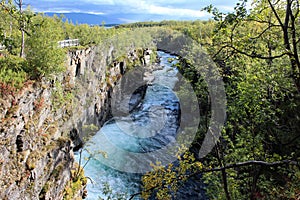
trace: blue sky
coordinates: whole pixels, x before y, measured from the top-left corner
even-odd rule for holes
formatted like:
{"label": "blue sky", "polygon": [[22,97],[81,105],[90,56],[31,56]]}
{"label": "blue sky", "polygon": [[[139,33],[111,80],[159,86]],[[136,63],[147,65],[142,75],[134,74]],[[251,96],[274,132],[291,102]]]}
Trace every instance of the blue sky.
{"label": "blue sky", "polygon": [[208,19],[210,16],[205,12],[200,11],[202,8],[210,4],[214,5],[223,11],[231,11],[238,1],[239,0],[230,0],[226,1],[222,0],[82,0],[78,1],[74,0],[24,0],[24,3],[30,5],[34,11],[42,12],[67,13],[76,13],[95,14],[104,19],[109,19],[119,21],[125,23],[140,21],[146,21],[177,20],[185,20]]}

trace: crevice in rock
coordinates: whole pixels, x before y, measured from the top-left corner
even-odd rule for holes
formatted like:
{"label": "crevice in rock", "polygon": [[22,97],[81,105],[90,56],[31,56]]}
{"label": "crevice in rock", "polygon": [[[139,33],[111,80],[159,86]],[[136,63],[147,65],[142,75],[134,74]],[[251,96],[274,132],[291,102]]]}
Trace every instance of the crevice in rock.
{"label": "crevice in rock", "polygon": [[17,151],[18,153],[23,151],[23,147],[24,145],[22,135],[17,135],[16,141]]}

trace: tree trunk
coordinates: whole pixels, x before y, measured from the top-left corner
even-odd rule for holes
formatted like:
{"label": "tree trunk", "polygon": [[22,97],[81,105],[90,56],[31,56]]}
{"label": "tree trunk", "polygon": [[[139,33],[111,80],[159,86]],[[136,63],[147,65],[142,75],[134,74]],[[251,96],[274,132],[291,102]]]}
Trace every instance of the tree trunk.
{"label": "tree trunk", "polygon": [[217,153],[217,157],[219,164],[223,169],[221,169],[221,170],[223,185],[224,193],[225,191],[226,200],[231,200],[230,194],[228,188],[228,184],[226,170],[227,169],[223,168],[224,166],[223,159],[224,161],[223,155],[221,151],[222,151],[221,149],[222,147],[219,148],[218,144],[216,149]]}
{"label": "tree trunk", "polygon": [[15,2],[19,8],[20,16],[19,22],[20,26],[21,34],[22,35],[21,42],[20,57],[23,58],[25,57],[24,51],[25,47],[25,23],[23,17],[23,0],[15,0]]}
{"label": "tree trunk", "polygon": [[256,200],[257,198],[256,196],[257,184],[261,171],[261,166],[258,166],[257,170],[256,167],[257,166],[251,166],[253,167],[252,172],[253,170],[253,174],[252,178],[253,177],[251,189],[250,200]]}
{"label": "tree trunk", "polygon": [[[293,13],[292,4],[292,0],[286,0],[286,2],[285,17],[284,22],[282,22],[276,10],[270,0],[268,0],[269,4],[270,5],[273,12],[276,17],[278,22],[280,25],[283,32],[283,37],[285,49],[289,52],[288,54],[290,61],[292,70],[291,75],[298,92],[300,93],[300,64],[297,46],[296,25],[295,27],[296,19]],[[288,29],[291,28],[291,30]],[[292,39],[292,41],[289,40]]]}
{"label": "tree trunk", "polygon": [[22,32],[22,39],[21,44],[20,57],[23,58],[25,57],[24,51],[25,47],[25,31],[24,30],[20,31]]}

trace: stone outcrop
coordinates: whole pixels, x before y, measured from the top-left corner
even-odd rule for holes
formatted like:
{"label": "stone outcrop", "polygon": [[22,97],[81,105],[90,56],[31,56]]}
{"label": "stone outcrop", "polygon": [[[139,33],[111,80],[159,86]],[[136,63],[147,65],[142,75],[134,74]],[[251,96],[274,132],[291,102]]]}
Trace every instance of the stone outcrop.
{"label": "stone outcrop", "polygon": [[[72,187],[71,181],[78,181],[78,177],[74,177],[74,173],[78,168],[74,163],[73,151],[81,147],[84,136],[98,129],[110,115],[110,97],[117,82],[127,70],[126,66],[130,60],[129,56],[123,60],[113,62],[113,46],[109,49],[98,47],[91,47],[86,49],[69,51],[67,58],[67,72],[50,80],[43,80],[39,82],[27,82],[21,91],[7,93],[0,98],[0,189],[0,199],[26,199],[30,200],[39,199],[62,199],[66,193],[65,187]],[[69,199],[84,196],[84,180],[82,180],[82,186],[76,189],[75,196],[68,194]],[[146,58],[142,58],[145,64],[151,61],[147,53]],[[136,55],[130,55],[136,59]]]}

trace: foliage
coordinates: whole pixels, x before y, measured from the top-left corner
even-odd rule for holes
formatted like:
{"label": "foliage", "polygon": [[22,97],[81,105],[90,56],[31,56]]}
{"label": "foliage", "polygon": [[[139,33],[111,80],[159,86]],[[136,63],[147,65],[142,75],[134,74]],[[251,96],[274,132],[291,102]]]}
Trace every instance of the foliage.
{"label": "foliage", "polygon": [[34,77],[41,77],[48,76],[60,72],[64,70],[65,52],[64,50],[58,47],[58,41],[62,39],[63,34],[62,29],[57,22],[59,19],[53,19],[39,15],[33,19],[34,24],[39,24],[38,26],[34,27],[32,35],[26,41],[27,45],[26,52],[26,58],[28,61],[30,68],[29,73]]}
{"label": "foliage", "polygon": [[[76,197],[79,198],[81,198],[77,196],[79,191],[83,189],[87,183],[87,179],[84,175],[84,172],[82,168],[76,163],[74,164],[74,168],[71,172],[71,181],[70,179],[64,191],[64,194],[63,199],[66,200],[72,200]],[[79,174],[76,172],[78,172],[77,168],[79,168]]]}
{"label": "foliage", "polygon": [[[7,56],[1,59],[1,64],[6,67],[1,67],[1,75],[6,74],[6,78],[5,82],[11,81],[10,82],[17,85],[17,87],[21,87],[24,80],[29,78],[36,79],[63,71],[63,65],[65,58],[65,51],[58,48],[57,41],[63,39],[63,34],[62,27],[59,26],[59,19],[46,17],[39,14],[35,14],[28,8],[25,10],[18,10],[17,6],[11,2],[2,1],[0,9],[0,26],[1,32],[0,43],[5,46],[8,52]],[[18,53],[23,59],[19,59],[15,57]]]}
{"label": "foliage", "polygon": [[24,82],[27,78],[27,75],[25,71],[27,68],[27,64],[26,60],[23,59],[16,56],[10,55],[6,56],[8,57],[0,57],[0,82],[7,84],[9,84],[13,87],[17,88],[18,89],[22,87]]}
{"label": "foliage", "polygon": [[72,91],[66,91],[63,85],[58,81],[55,82],[55,87],[52,93],[52,100],[53,110],[56,111],[61,108],[64,107],[68,113],[67,107],[68,108],[70,108],[66,105],[72,105],[74,97],[74,93],[73,95]]}
{"label": "foliage", "polygon": [[123,30],[118,30],[114,28],[106,29],[102,26],[90,26],[87,24],[74,24],[70,22],[66,19],[64,19],[64,16],[60,16],[62,17],[60,18],[65,20],[65,22],[61,24],[63,28],[64,32],[64,39],[75,39],[73,38],[79,39],[80,43],[80,45],[84,47],[92,45],[96,45],[100,44],[119,33],[125,31]]}
{"label": "foliage", "polygon": [[[299,124],[299,99],[297,82],[298,72],[292,59],[298,60],[296,55],[285,52],[287,41],[283,41],[284,29],[276,24],[278,20],[271,8],[266,6],[267,1],[258,1],[251,13],[247,14],[244,3],[237,5],[234,13],[224,14],[211,7],[206,7],[208,11],[212,12],[217,22],[214,31],[206,41],[200,40],[220,68],[226,86],[227,104],[227,122],[222,134],[222,139],[213,152],[205,159],[204,164],[220,167],[233,163],[252,160],[261,160],[269,162],[279,161],[284,159],[299,160],[299,126],[294,124]],[[214,199],[235,199],[276,198],[278,194],[273,192],[280,188],[299,188],[296,176],[286,179],[290,173],[298,173],[300,169],[290,165],[274,168],[248,165],[243,167],[205,174],[205,180],[208,185],[207,194]],[[277,10],[281,18],[285,17],[284,3],[277,0],[277,4],[272,4]],[[289,190],[281,190],[281,198],[288,198],[299,195],[298,189],[292,196]],[[190,70],[186,73],[195,86],[197,80],[191,78],[197,73]],[[291,34],[289,42],[293,47],[293,38]],[[291,20],[289,29],[293,30]],[[292,51],[298,51],[294,47]],[[289,115],[293,112],[294,116]]]}
{"label": "foliage", "polygon": [[[246,9],[246,1],[240,1],[232,13],[222,13],[212,6],[204,8],[213,14],[215,22],[208,21],[204,26],[208,28],[205,34],[201,33],[193,23],[183,22],[184,25],[173,23],[163,25],[183,32],[204,47],[218,66],[225,84],[227,100],[227,119],[220,141],[209,155],[201,160],[204,166],[212,166],[212,170],[203,170],[207,194],[212,199],[299,199],[299,162],[300,154],[299,127],[300,121],[299,72],[299,27],[296,22],[299,18],[299,1],[270,1],[266,0],[254,2],[251,12]],[[198,67],[186,60],[182,60],[177,66],[186,78],[190,80],[199,99],[201,112],[209,119],[210,115],[210,102],[205,99],[207,92]],[[172,185],[166,186],[162,184],[169,178],[165,178],[161,175],[169,168],[160,166],[152,174],[150,183],[155,183],[158,179],[157,188],[153,194],[147,194],[146,198],[155,194],[161,187],[163,198],[170,198]],[[199,149],[203,139],[207,122],[203,116],[198,135],[191,149]],[[241,165],[231,168],[225,167],[247,161],[264,161],[263,165],[256,165],[250,162],[246,165]],[[170,174],[174,173],[178,174],[177,169],[171,168]],[[294,164],[286,164],[283,160],[294,161]],[[275,166],[271,164],[277,162],[281,163]],[[154,23],[148,26],[160,26]]]}
{"label": "foliage", "polygon": [[[103,183],[103,186],[102,191],[105,196],[105,200],[125,200],[127,196],[125,193],[118,193],[120,192],[114,193],[112,190],[109,184],[107,183]],[[99,197],[98,200],[104,200],[103,198]]]}
{"label": "foliage", "polygon": [[[181,147],[178,151],[177,157],[178,159],[178,163],[171,163],[167,166],[162,166],[160,162],[155,163],[157,164],[152,164],[153,171],[146,173],[142,178],[143,185],[142,198],[144,199],[148,199],[153,196],[156,199],[171,199],[176,198],[176,193],[182,184],[192,175],[197,171],[201,171],[203,167],[202,163],[196,161],[193,154],[188,151],[185,147]],[[184,153],[180,155],[183,151]]]}

